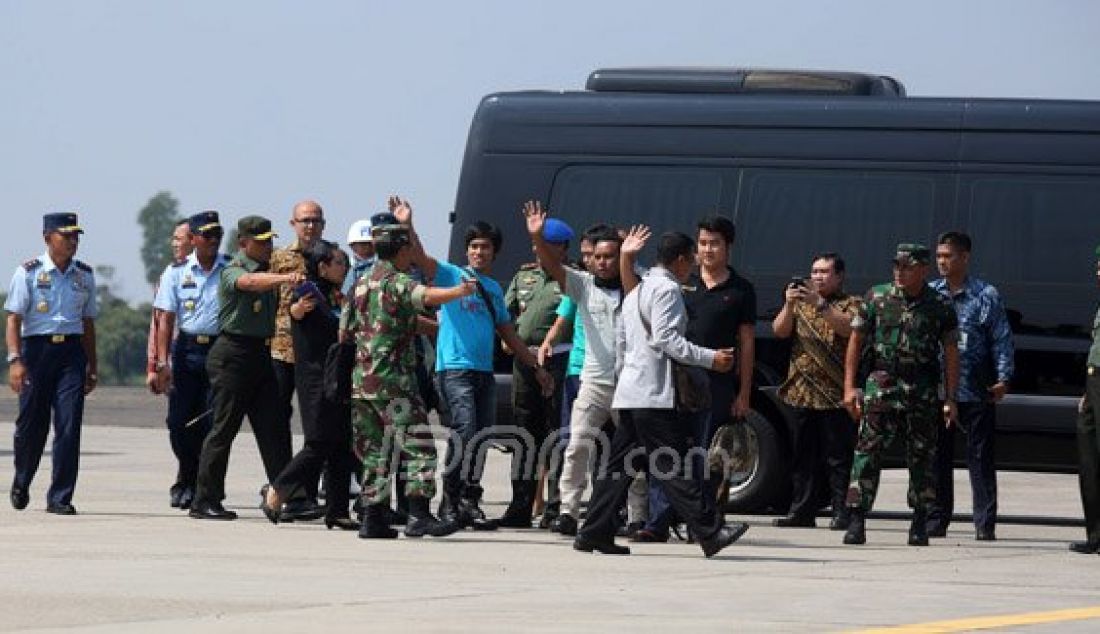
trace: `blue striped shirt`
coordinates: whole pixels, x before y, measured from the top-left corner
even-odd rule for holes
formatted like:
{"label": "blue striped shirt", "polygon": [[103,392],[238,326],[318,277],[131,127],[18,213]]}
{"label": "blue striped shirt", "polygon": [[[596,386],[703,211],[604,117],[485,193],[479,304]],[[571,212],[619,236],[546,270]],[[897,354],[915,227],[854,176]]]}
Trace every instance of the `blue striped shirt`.
{"label": "blue striped shirt", "polygon": [[960,380],[957,397],[958,402],[981,402],[989,399],[988,387],[998,382],[1009,383],[1014,373],[1014,348],[1011,329],[1003,302],[995,287],[969,275],[965,280],[962,288],[952,294],[945,278],[938,279],[929,284],[933,289],[952,301],[958,315],[959,331]]}

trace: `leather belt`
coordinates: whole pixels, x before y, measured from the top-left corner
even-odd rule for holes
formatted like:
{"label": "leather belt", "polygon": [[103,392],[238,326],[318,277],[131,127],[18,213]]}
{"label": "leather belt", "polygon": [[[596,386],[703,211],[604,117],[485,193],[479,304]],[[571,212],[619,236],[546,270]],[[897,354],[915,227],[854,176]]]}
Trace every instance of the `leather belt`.
{"label": "leather belt", "polygon": [[42,335],[32,335],[23,338],[30,340],[39,339],[43,339],[53,344],[59,344],[71,340],[80,340],[82,335],[78,334],[46,334]]}

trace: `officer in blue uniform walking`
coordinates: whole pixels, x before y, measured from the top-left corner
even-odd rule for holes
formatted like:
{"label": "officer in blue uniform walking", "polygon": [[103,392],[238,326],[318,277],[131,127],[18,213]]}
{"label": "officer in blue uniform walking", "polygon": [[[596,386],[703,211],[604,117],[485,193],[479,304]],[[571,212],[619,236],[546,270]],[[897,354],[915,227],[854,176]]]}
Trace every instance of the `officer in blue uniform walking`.
{"label": "officer in blue uniform walking", "polygon": [[[218,284],[228,258],[218,252],[223,235],[217,211],[204,211],[188,218],[194,251],[184,260],[170,265],[162,274],[154,304],[159,311],[155,363],[158,385],[162,392],[170,385],[167,423],[170,443],[178,462],[176,480],[169,490],[170,507],[189,509],[194,498],[199,459],[203,442],[211,427],[212,404],[210,383],[206,368],[207,354],[219,333],[218,314],[219,309]],[[173,342],[172,334],[178,325],[178,334]]]}
{"label": "officer in blue uniform walking", "polygon": [[53,410],[52,481],[47,494],[47,512],[62,515],[73,515],[77,512],[71,502],[77,480],[81,427],[85,395],[94,389],[97,380],[94,319],[97,315],[96,287],[92,268],[74,258],[82,231],[75,213],[54,213],[43,216],[43,232],[47,252],[18,266],[12,278],[5,307],[8,312],[6,332],[10,386],[20,397],[14,437],[15,476],[9,493],[12,507],[20,511],[28,505],[30,487],[42,456]]}

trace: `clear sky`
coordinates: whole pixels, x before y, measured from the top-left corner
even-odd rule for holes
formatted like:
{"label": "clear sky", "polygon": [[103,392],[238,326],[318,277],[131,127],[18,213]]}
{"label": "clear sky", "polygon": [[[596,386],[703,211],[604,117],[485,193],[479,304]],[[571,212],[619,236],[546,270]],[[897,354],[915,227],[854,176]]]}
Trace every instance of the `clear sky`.
{"label": "clear sky", "polygon": [[595,2],[591,0],[428,2],[241,0],[166,2],[139,0],[0,0],[0,189],[6,201],[0,238],[0,277],[42,251],[41,213],[78,210],[86,232],[78,258],[117,267],[117,290],[132,301],[149,297],[139,256],[138,210],[159,190],[171,191],[187,214],[214,207],[229,224],[248,212],[269,215],[289,240],[288,216],[295,200],[316,198],[330,219],[327,236],[343,243],[351,221],[381,210],[388,192],[412,198],[428,249],[443,256],[468,124],[480,98],[489,92],[518,89],[580,90],[589,72],[598,67],[652,65],[750,66],[864,71],[889,74],[903,81],[911,95],[1100,99],[1100,3],[1091,0],[997,1],[926,0],[922,2],[663,1]]}

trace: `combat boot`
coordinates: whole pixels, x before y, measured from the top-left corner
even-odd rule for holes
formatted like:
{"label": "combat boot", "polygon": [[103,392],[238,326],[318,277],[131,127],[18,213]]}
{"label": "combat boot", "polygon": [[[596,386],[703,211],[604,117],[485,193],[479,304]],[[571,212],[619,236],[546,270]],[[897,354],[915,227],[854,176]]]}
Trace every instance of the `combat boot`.
{"label": "combat boot", "polygon": [[927,519],[925,511],[921,509],[914,510],[911,524],[908,536],[908,545],[913,546],[929,546],[929,536],[926,523]]}
{"label": "combat boot", "polygon": [[405,536],[411,538],[421,537],[425,535],[441,537],[453,534],[462,528],[461,524],[453,520],[440,520],[431,515],[429,508],[428,500],[421,496],[409,497],[409,516],[405,531]]}
{"label": "combat boot", "polygon": [[390,527],[387,520],[388,510],[387,505],[379,504],[367,504],[364,509],[363,516],[359,531],[359,537],[366,539],[393,539],[398,537],[398,531]]}
{"label": "combat boot", "polygon": [[856,545],[866,543],[865,526],[865,514],[863,510],[859,508],[851,508],[849,514],[849,521],[847,529],[843,539],[843,544]]}

